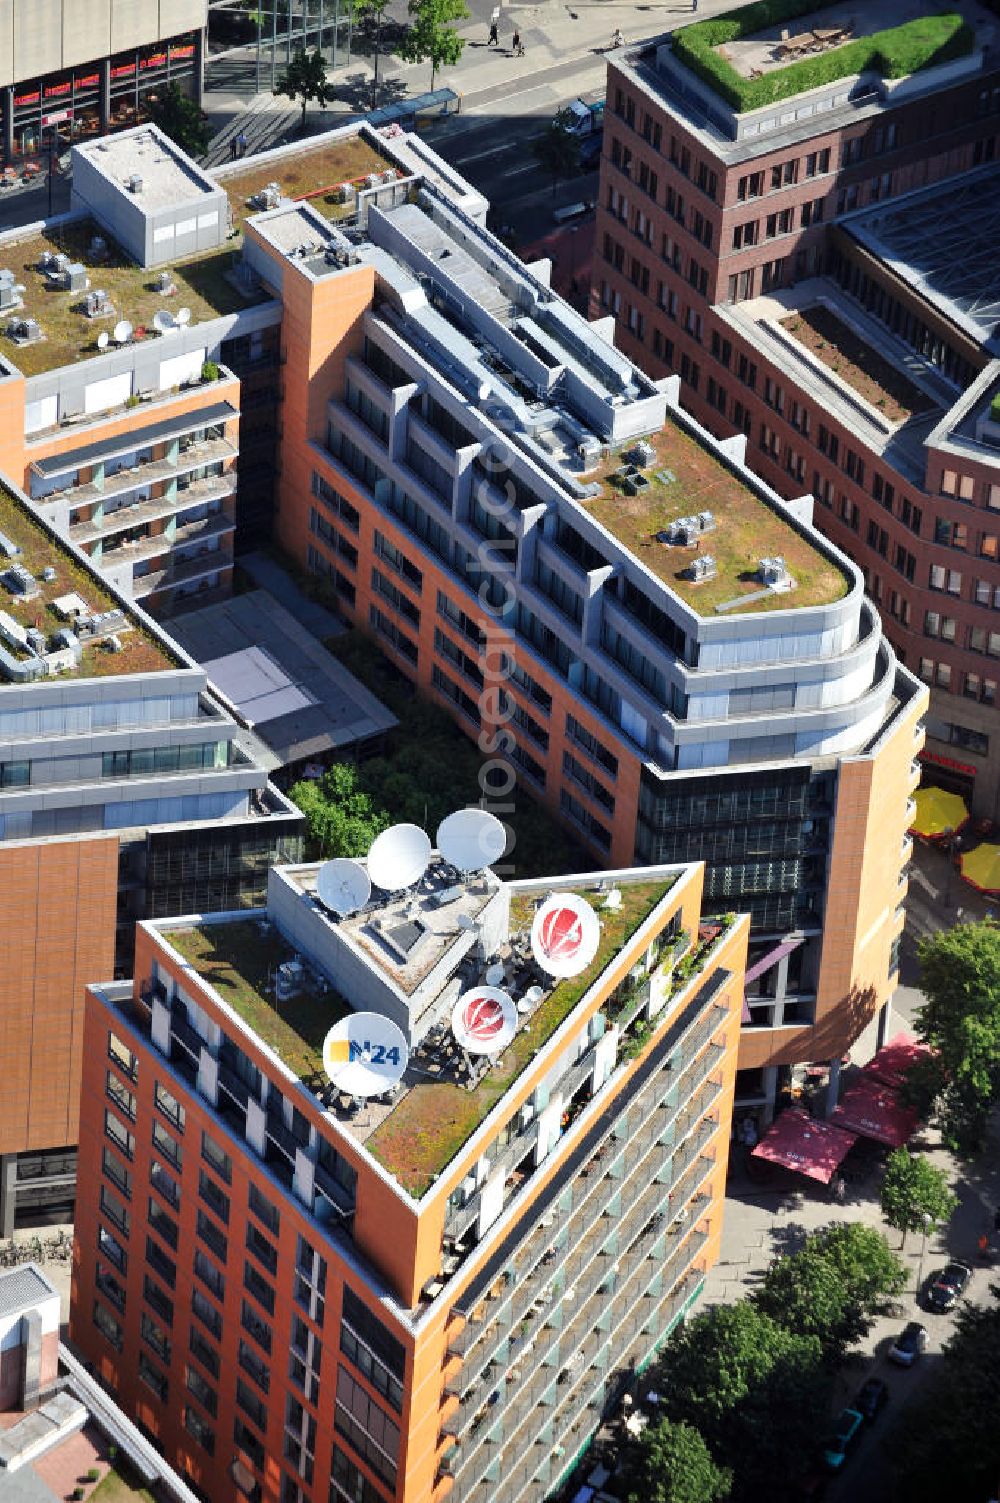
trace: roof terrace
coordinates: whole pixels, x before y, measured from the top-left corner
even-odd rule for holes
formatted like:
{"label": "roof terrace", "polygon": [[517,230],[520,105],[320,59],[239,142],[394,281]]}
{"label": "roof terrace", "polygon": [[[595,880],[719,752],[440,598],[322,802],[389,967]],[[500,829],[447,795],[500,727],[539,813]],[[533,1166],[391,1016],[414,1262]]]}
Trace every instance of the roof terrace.
{"label": "roof terrace", "polygon": [[[60,679],[109,677],[154,672],[178,666],[178,662],[103,585],[98,575],[90,570],[11,493],[0,486],[0,610],[4,619],[0,623],[0,689],[36,657],[21,638],[35,627],[45,636],[48,650],[57,653],[48,671]],[[54,634],[69,627],[79,639],[79,655],[61,650]],[[108,631],[87,635],[88,617],[107,616]],[[80,613],[78,620],[57,609],[56,602],[67,596],[75,597],[74,606]],[[16,582],[11,570],[24,571]],[[8,555],[7,543],[19,551]],[[12,671],[7,656],[17,665]]]}
{"label": "roof terrace", "polygon": [[[582,502],[583,508],[698,613],[710,618],[724,608],[727,614],[742,610],[766,611],[832,604],[847,594],[852,584],[847,573],[774,506],[768,505],[751,487],[741,482],[710,450],[669,419],[664,429],[645,440],[655,449],[655,462],[642,472],[645,483],[633,494],[628,493],[635,482],[622,474],[622,454],[616,454],[595,476],[602,486],[599,494]],[[715,525],[690,544],[675,544],[660,540],[670,523],[710,511]],[[782,557],[795,584],[791,591],[764,590],[759,571],[762,558]],[[703,554],[711,555],[717,567],[713,577],[697,580],[690,576],[691,565]]]}
{"label": "roof terrace", "polygon": [[[256,920],[208,921],[193,927],[158,926],[164,938],[217,993],[222,1000],[316,1097],[321,1107],[367,1149],[413,1198],[421,1197],[532,1061],[629,939],[669,891],[674,879],[615,876],[622,898],[619,908],[606,909],[596,884],[536,884],[531,891],[512,889],[509,939],[496,957],[505,969],[505,985],[520,998],[519,1029],[510,1045],[491,1066],[477,1058],[471,1072],[445,1025],[433,1030],[411,1053],[409,1067],[393,1098],[358,1103],[345,1100],[322,1071],[322,1044],[328,1029],[351,1009],[314,967],[297,997],[276,1001],[274,979],[277,967],[293,957],[292,947],[274,927]],[[538,970],[530,959],[530,929],[535,905],[553,890],[578,892],[600,908],[601,937],[597,955],[583,974],[560,982]],[[371,950],[368,963],[380,967],[385,959]],[[464,984],[476,984],[470,973]]]}

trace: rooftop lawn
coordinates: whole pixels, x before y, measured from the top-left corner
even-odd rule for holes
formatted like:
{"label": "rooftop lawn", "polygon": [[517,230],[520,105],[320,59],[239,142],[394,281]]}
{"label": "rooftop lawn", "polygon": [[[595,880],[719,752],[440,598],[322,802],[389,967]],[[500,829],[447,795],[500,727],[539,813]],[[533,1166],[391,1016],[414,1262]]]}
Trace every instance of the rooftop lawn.
{"label": "rooftop lawn", "polygon": [[[623,903],[617,911],[601,910],[602,935],[598,952],[590,967],[580,976],[559,982],[518,1034],[504,1055],[501,1068],[490,1070],[474,1091],[449,1083],[416,1083],[366,1142],[366,1147],[413,1197],[420,1199],[530,1062],[673,884],[662,881],[621,885]],[[511,928],[513,933],[530,925],[535,898],[523,894],[512,901]],[[582,895],[599,905],[602,896],[592,889],[580,889]]]}
{"label": "rooftop lawn", "polygon": [[342,183],[364,179],[369,173],[385,171],[392,163],[365,140],[358,136],[309,150],[307,145],[295,154],[276,161],[252,163],[239,172],[222,176],[219,181],[229,194],[234,223],[239,226],[257,210],[250,203],[250,198],[270,182],[277,182],[285,196],[292,199],[308,199],[327,219],[340,219],[354,213],[354,205],[332,202],[332,190]]}
{"label": "rooftop lawn", "polygon": [[[17,559],[0,558],[0,572],[16,562],[32,573],[41,593],[19,604],[19,598],[0,586],[0,608],[27,627],[37,623],[50,637],[57,630],[71,624],[56,613],[50,602],[68,593],[77,593],[96,615],[118,608],[116,600],[108,594],[97,576],[78,563],[65,546],[47,532],[15,497],[0,486],[0,532],[22,549]],[[59,674],[60,679],[107,677],[159,671],[176,664],[163,647],[140,627],[118,633],[122,651],[113,652],[100,641],[84,645],[78,670]],[[55,579],[47,583],[39,577],[48,565],[55,569]]]}
{"label": "rooftop lawn", "polygon": [[[619,453],[595,477],[604,483],[601,495],[583,502],[584,509],[635,554],[637,558],[702,616],[711,616],[716,605],[763,590],[756,573],[761,557],[783,556],[797,587],[789,592],[770,592],[747,603],[755,611],[788,609],[828,604],[847,594],[849,578],[781,515],[742,483],[705,448],[670,421],[659,434],[648,439],[657,451],[658,461],[644,472],[650,486],[630,497],[608,479],[623,461]],[[665,545],[656,536],[673,519],[711,510],[718,526],[703,535],[700,548]],[[716,578],[699,582],[686,579],[684,572],[698,553],[713,555],[719,568]],[[672,482],[657,479],[657,473],[669,471],[676,477]]]}
{"label": "rooftop lawn", "polygon": [[164,939],[180,953],[271,1050],[307,1085],[324,1076],[322,1046],[328,1030],[351,1010],[333,990],[321,995],[309,990],[279,1004],[274,997],[274,974],[278,965],[292,958],[293,950],[272,932],[262,934],[256,921],[208,923],[187,929],[166,929]]}
{"label": "rooftop lawn", "polygon": [[[118,320],[126,319],[148,339],[164,339],[152,329],[153,316],[162,309],[175,314],[180,307],[189,307],[194,324],[236,311],[259,299],[242,297],[226,278],[234,257],[233,249],[218,250],[166,267],[178,291],[168,298],[155,291],[159,270],[138,267],[95,221],[86,218],[0,247],[0,265],[13,271],[18,282],[24,284],[23,306],[9,318],[34,317],[40,325],[45,339],[22,347],[4,332],[0,336],[0,353],[28,377],[99,356],[96,341],[102,331],[110,334]],[[91,290],[104,289],[114,307],[113,315],[89,320],[80,310],[86,295],[53,288],[38,266],[43,251],[61,252],[86,267]],[[88,252],[94,234],[99,234],[108,246],[108,258],[96,261]],[[170,354],[168,343],[164,344],[164,356]]]}
{"label": "rooftop lawn", "polygon": [[[892,80],[970,53],[975,45],[975,33],[957,11],[926,15],[825,48],[776,70],[755,70],[758,76],[742,77],[723,52],[724,45],[787,22],[814,15],[822,24],[822,14],[839,0],[758,0],[754,3],[680,29],[673,34],[673,53],[738,112],[752,111],[840,79],[872,70]],[[864,7],[858,7],[861,29],[864,25]],[[799,30],[801,35],[811,29],[805,23]]]}
{"label": "rooftop lawn", "polygon": [[817,305],[797,312],[780,320],[781,326],[871,405],[877,407],[890,422],[905,422],[915,414],[929,409],[935,404],[893,361],[883,356],[827,307]]}

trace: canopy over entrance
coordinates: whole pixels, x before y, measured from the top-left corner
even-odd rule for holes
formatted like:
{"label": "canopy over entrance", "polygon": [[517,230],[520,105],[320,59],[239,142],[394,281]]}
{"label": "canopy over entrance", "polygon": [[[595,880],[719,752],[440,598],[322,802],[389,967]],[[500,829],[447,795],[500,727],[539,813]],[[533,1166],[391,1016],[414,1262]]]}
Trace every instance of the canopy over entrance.
{"label": "canopy over entrance", "polygon": [[896,1148],[903,1146],[915,1130],[918,1119],[917,1112],[901,1103],[894,1088],[879,1081],[871,1075],[862,1074],[848,1089],[829,1119],[833,1124],[846,1130]]}
{"label": "canopy over entrance", "polygon": [[814,1119],[801,1108],[793,1107],[785,1110],[777,1117],[751,1155],[781,1165],[827,1184],[855,1141],[855,1134],[826,1121]]}
{"label": "canopy over entrance", "polygon": [[1000,893],[1000,845],[993,843],[983,843],[972,850],[961,855],[961,873],[964,879],[979,890],[988,893]]}
{"label": "canopy over entrance", "polygon": [[948,832],[958,831],[969,819],[968,807],[959,794],[934,786],[917,788],[914,798],[916,812],[911,828],[913,833],[926,839],[936,839]]}
{"label": "canopy over entrance", "polygon": [[930,1055],[932,1051],[929,1046],[920,1042],[913,1032],[901,1031],[880,1049],[862,1071],[862,1076],[876,1080],[894,1089],[898,1089],[904,1082],[909,1072],[918,1061]]}

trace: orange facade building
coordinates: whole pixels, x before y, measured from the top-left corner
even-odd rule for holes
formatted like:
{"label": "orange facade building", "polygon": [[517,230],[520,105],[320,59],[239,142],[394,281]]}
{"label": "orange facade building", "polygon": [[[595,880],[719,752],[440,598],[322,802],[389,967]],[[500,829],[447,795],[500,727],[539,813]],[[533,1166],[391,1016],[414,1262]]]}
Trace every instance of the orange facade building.
{"label": "orange facade building", "polygon": [[[748,927],[745,917],[701,925],[702,866],[639,869],[508,885],[488,871],[469,882],[435,856],[416,888],[337,921],[316,901],[316,867],[273,868],[267,912],[143,923],[137,931],[135,982],[94,987],[88,995],[80,1156],[94,1192],[77,1206],[72,1341],[199,1495],[213,1500],[486,1499],[540,1499],[569,1471],[625,1380],[645,1363],[692,1302],[718,1253]],[[411,1032],[409,1067],[396,1091],[363,1103],[343,1096],[322,1069],[324,1030],[358,1005],[398,1017]],[[596,957],[580,976],[559,982],[533,965],[528,937],[533,911],[549,893],[573,892],[596,907],[602,928]],[[517,1005],[518,1032],[493,1065],[462,1056],[448,1026],[453,998],[497,964]],[[422,951],[395,952],[403,920],[422,929]]]}

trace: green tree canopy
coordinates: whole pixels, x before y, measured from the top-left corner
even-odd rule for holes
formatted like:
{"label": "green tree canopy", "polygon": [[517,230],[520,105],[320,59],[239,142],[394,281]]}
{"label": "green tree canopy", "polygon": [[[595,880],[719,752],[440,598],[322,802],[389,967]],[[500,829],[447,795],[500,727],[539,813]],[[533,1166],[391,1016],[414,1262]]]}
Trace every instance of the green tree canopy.
{"label": "green tree canopy", "polygon": [[981,1147],[990,1110],[1000,1094],[1000,927],[990,921],[962,924],[924,939],[918,947],[925,1003],[915,1017],[919,1036],[937,1051],[938,1121],[948,1144],[965,1153]]}
{"label": "green tree canopy", "polygon": [[906,1409],[901,1421],[889,1436],[888,1448],[897,1470],[896,1495],[910,1503],[939,1503],[943,1499],[986,1499],[996,1496],[1000,1465],[1000,1309],[1000,1285],[991,1285],[992,1300],[984,1307],[965,1303],[958,1310],[955,1333],[947,1344],[928,1390]]}
{"label": "green tree canopy", "polygon": [[171,82],[157,92],[156,98],[148,101],[150,120],[184,151],[194,158],[202,156],[207,152],[210,138],[210,132],[207,120],[198,104],[183,92],[177,83]]}
{"label": "green tree canopy", "polygon": [[702,1434],[717,1464],[734,1472],[733,1498],[758,1503],[761,1498],[778,1499],[793,1491],[814,1452],[816,1419],[829,1405],[830,1379],[823,1365],[821,1345],[817,1337],[790,1332],[748,1301],[711,1308],[674,1333],[664,1350],[662,1387],[668,1418],[694,1426]]}
{"label": "green tree canopy", "polygon": [[904,1245],[908,1231],[920,1230],[926,1223],[929,1230],[951,1219],[958,1202],[949,1187],[946,1174],[922,1156],[912,1155],[903,1147],[889,1154],[880,1193],[880,1205],[885,1220],[902,1234],[901,1249]]}
{"label": "green tree canopy", "polygon": [[431,63],[430,88],[433,92],[436,75],[440,68],[458,64],[466,43],[451,23],[469,18],[470,12],[463,0],[409,0],[410,25],[399,49],[400,54],[407,62],[418,63],[427,61]]}
{"label": "green tree canopy", "polygon": [[861,1340],[872,1327],[876,1315],[884,1309],[887,1297],[905,1288],[906,1273],[881,1234],[860,1224],[841,1223],[808,1237],[802,1249],[773,1261],[751,1299],[754,1306],[790,1331],[817,1337],[829,1365],[837,1365],[849,1347]]}
{"label": "green tree canopy", "polygon": [[629,1503],[713,1503],[729,1494],[731,1476],[715,1464],[701,1434],[689,1425],[664,1419],[643,1431],[626,1460],[630,1486]]}
{"label": "green tree canopy", "polygon": [[553,197],[559,180],[571,175],[579,166],[579,147],[577,139],[568,128],[568,118],[564,111],[560,111],[544,130],[531,141],[532,153],[542,168],[551,177]]}
{"label": "green tree canopy", "polygon": [[390,825],[391,819],[359,786],[357,769],[351,764],[335,764],[317,781],[303,781],[291,787],[290,796],[306,816],[310,839],[324,857],[360,857],[366,854],[374,838]]}
{"label": "green tree canopy", "polygon": [[324,109],[333,92],[326,79],[326,61],[322,52],[318,47],[311,53],[301,47],[292,56],[283,74],[279,79],[273,92],[301,101],[301,129],[305,128],[307,105],[314,100]]}

